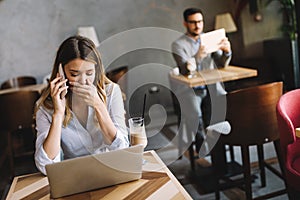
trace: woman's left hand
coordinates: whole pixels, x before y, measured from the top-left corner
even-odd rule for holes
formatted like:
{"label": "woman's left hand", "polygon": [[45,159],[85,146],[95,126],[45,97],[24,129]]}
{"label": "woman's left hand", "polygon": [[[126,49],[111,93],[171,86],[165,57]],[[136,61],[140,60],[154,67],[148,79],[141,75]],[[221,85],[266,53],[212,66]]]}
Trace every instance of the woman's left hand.
{"label": "woman's left hand", "polygon": [[[102,100],[98,94],[97,89],[95,85],[93,85],[91,81],[87,80],[87,84],[84,85],[77,82],[68,82],[73,86],[72,89],[73,93],[77,95],[89,106],[93,107],[95,110],[96,116],[98,120],[100,126],[105,140],[107,144],[111,144],[114,140],[115,139],[117,130],[108,112],[106,105],[103,100]],[[105,94],[105,90],[100,91],[104,94]]]}
{"label": "woman's left hand", "polygon": [[100,105],[100,106],[105,104],[104,103],[98,94],[96,86],[89,80],[87,80],[87,84],[84,85],[77,82],[71,82],[69,83],[73,86],[72,89],[73,93],[77,95],[83,99],[86,104],[92,107],[96,107]]}

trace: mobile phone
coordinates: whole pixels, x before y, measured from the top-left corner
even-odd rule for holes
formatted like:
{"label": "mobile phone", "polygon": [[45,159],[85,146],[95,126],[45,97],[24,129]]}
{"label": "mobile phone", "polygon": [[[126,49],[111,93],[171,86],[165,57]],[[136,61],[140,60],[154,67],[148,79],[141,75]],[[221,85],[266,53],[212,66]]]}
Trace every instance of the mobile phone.
{"label": "mobile phone", "polygon": [[[59,70],[59,74],[62,78],[62,80],[65,80],[65,76],[62,66],[61,62],[59,65],[59,69],[57,70]],[[67,89],[66,89],[62,91],[60,97],[61,95],[61,99],[63,99],[67,93]],[[66,83],[65,83],[61,86],[64,87],[66,86]]]}

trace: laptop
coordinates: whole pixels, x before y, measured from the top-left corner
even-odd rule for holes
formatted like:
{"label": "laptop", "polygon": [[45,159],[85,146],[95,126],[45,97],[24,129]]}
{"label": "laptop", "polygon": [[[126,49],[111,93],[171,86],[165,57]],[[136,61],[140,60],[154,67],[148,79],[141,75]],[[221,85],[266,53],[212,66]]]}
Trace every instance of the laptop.
{"label": "laptop", "polygon": [[98,154],[79,157],[62,161],[54,164],[46,165],[46,170],[50,188],[50,192],[51,198],[57,198],[65,196],[97,189],[122,183],[140,179],[142,175],[143,149],[143,145],[137,145],[131,147]]}

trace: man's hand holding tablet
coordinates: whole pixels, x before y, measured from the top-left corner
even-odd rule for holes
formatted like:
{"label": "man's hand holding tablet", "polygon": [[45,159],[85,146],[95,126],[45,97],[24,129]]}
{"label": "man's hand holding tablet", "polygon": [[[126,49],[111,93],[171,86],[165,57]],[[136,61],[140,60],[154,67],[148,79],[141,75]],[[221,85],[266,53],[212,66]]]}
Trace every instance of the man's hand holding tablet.
{"label": "man's hand holding tablet", "polygon": [[200,35],[202,45],[205,46],[206,53],[211,53],[216,51],[220,49],[220,45],[223,39],[227,37],[226,36],[225,29],[223,28],[221,29],[215,30],[210,32],[204,33]]}

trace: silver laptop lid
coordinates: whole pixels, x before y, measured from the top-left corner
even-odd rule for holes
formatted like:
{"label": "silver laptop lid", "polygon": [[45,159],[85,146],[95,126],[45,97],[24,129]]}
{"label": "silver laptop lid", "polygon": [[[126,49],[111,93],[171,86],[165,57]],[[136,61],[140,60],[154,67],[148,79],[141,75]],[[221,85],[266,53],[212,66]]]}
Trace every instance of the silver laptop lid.
{"label": "silver laptop lid", "polygon": [[140,179],[142,175],[142,165],[143,147],[140,145],[94,155],[90,155],[62,161],[54,164],[46,165],[46,169],[50,188],[50,193],[52,198],[56,198],[69,195],[101,188],[109,186],[134,180]]}

